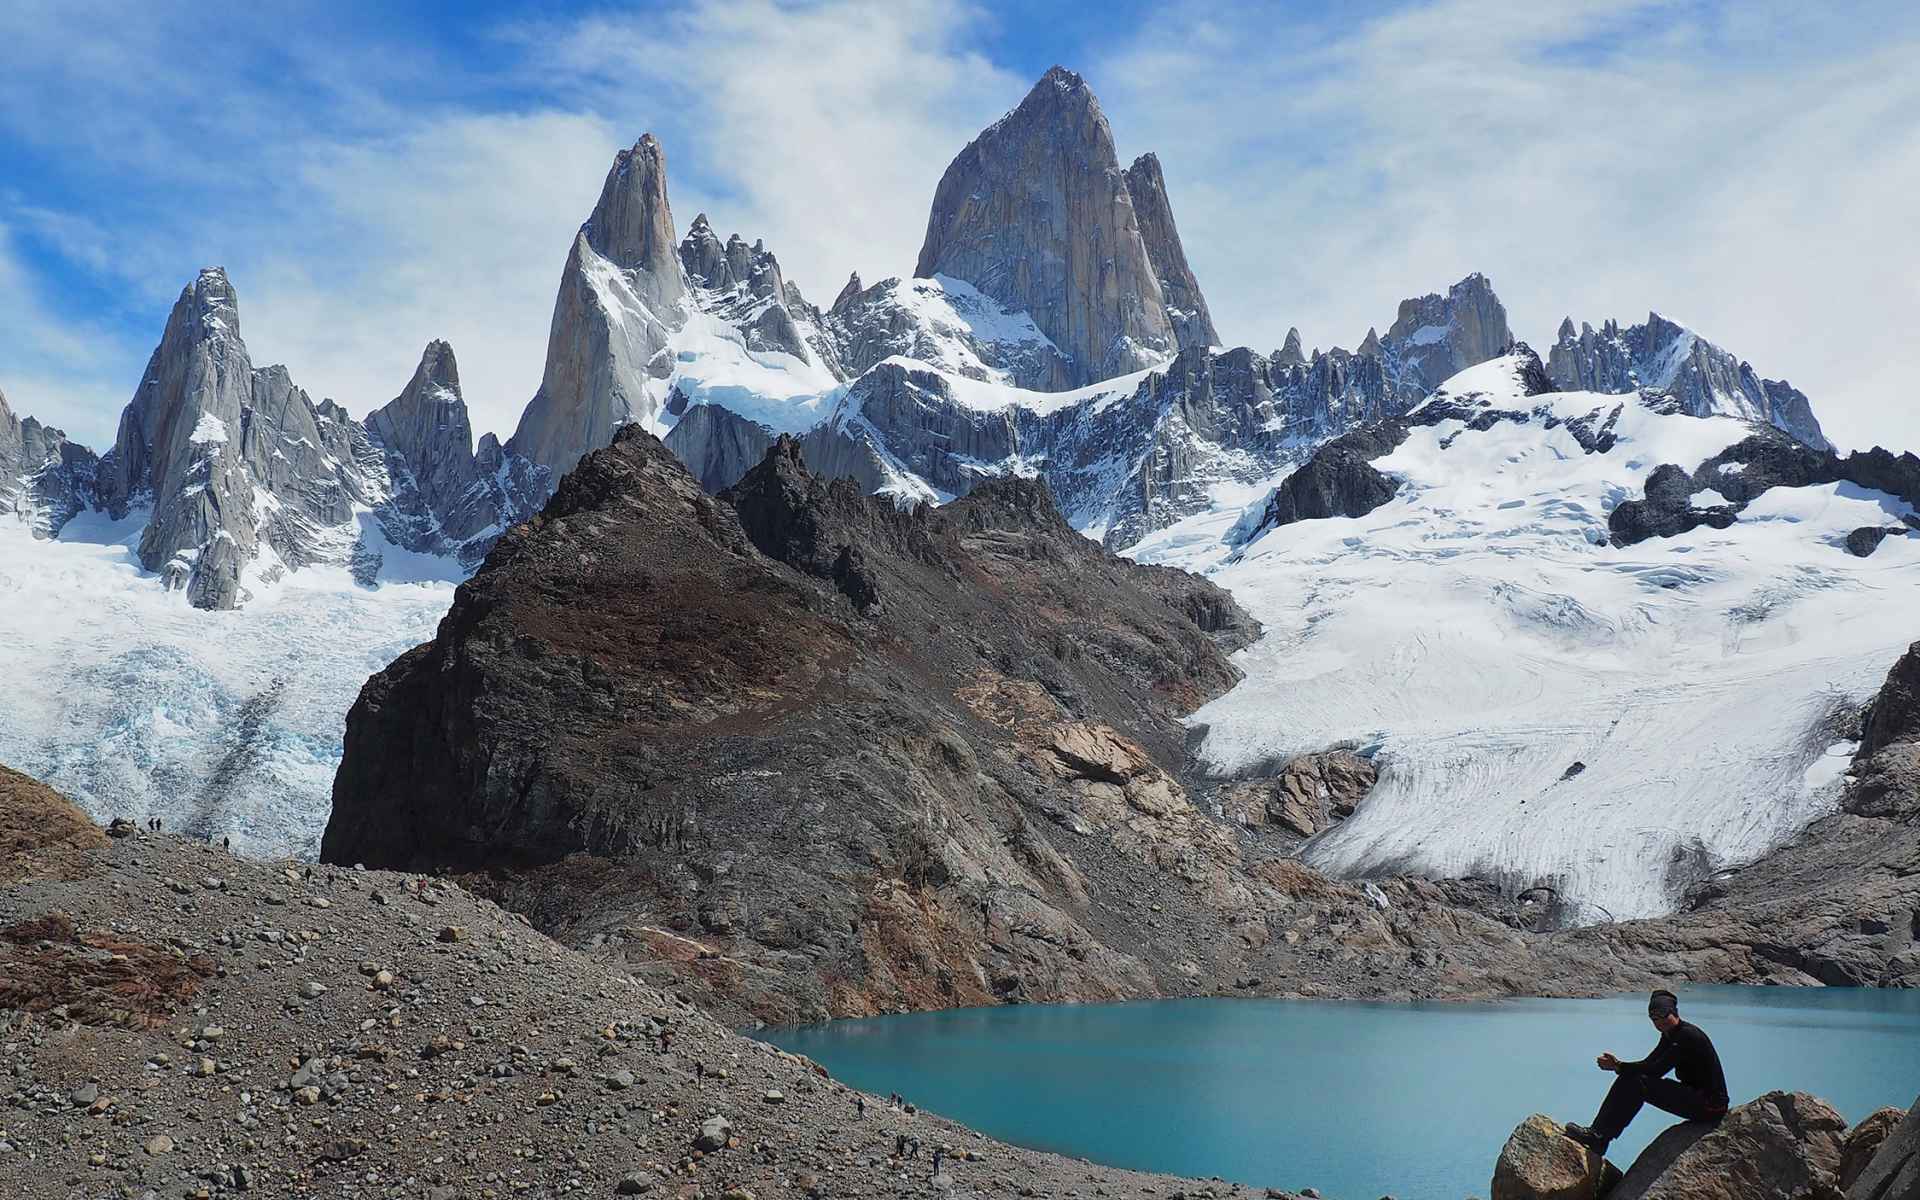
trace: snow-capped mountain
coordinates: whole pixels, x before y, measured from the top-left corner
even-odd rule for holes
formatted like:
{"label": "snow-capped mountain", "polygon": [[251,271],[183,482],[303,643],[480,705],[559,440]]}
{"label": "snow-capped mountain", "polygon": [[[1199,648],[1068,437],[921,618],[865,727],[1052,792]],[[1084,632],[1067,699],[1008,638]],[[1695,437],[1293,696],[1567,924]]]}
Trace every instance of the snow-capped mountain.
{"label": "snow-capped mountain", "polygon": [[44,425],[33,417],[18,418],[9,407],[4,393],[0,393],[0,516],[11,515],[37,538],[56,537],[67,521],[87,507],[94,492],[99,459],[89,449],[66,440],[64,432]]}
{"label": "snow-capped mountain", "polygon": [[1525,347],[1458,374],[1402,418],[1364,427],[1328,443],[1240,520],[1225,511],[1192,518],[1146,539],[1135,557],[1207,572],[1265,624],[1265,637],[1238,658],[1245,682],[1194,714],[1201,760],[1222,779],[1260,775],[1293,753],[1347,744],[1374,758],[1381,780],[1354,815],[1306,845],[1306,859],[1336,874],[1480,875],[1558,902],[1576,920],[1667,912],[1689,884],[1757,857],[1830,809],[1860,712],[1914,632],[1894,616],[1920,606],[1920,459],[1877,451],[1840,458],[1733,415],[1698,416],[1658,395],[1558,391]]}
{"label": "snow-capped mountain", "polygon": [[[914,276],[847,284],[826,309],[809,302],[763,242],[719,234],[705,213],[677,233],[662,146],[649,134],[617,155],[562,264],[542,382],[509,442],[473,435],[451,346],[433,341],[402,391],[361,421],[248,358],[231,281],[210,268],[185,289],[104,459],[0,405],[0,578],[3,661],[50,684],[0,727],[0,756],[72,791],[105,816],[127,806],[197,823],[248,821],[249,846],[308,850],[322,823],[345,711],[366,674],[420,639],[502,531],[536,511],[574,464],[631,422],[656,433],[710,491],[732,486],[788,433],[814,470],[908,502],[946,502],[1006,473],[1043,478],[1074,527],[1118,551],[1211,573],[1267,624],[1267,639],[1241,655],[1247,681],[1199,715],[1204,761],[1223,777],[1257,774],[1288,753],[1358,743],[1386,768],[1374,797],[1305,850],[1319,864],[1355,874],[1394,869],[1497,875],[1515,889],[1548,887],[1584,916],[1658,911],[1681,883],[1797,830],[1821,802],[1803,777],[1832,742],[1826,719],[1883,673],[1906,629],[1870,619],[1913,586],[1904,460],[1832,456],[1805,396],[1670,321],[1562,332],[1545,365],[1515,343],[1506,310],[1483,274],[1402,303],[1383,335],[1370,329],[1355,349],[1223,349],[1181,242],[1157,157],[1120,167],[1107,121],[1085,80],[1057,68],[958,155],[938,185]],[[57,618],[90,605],[99,622],[82,633]],[[237,817],[208,815],[216,790]]]}
{"label": "snow-capped mountain", "polygon": [[1671,397],[1693,416],[1727,414],[1772,424],[1811,447],[1830,449],[1807,397],[1785,381],[1762,379],[1751,365],[1679,324],[1650,311],[1645,323],[1624,328],[1610,319],[1597,331],[1584,321],[1576,335],[1571,318],[1564,318],[1548,360],[1548,372],[1560,389],[1619,393],[1643,390]]}

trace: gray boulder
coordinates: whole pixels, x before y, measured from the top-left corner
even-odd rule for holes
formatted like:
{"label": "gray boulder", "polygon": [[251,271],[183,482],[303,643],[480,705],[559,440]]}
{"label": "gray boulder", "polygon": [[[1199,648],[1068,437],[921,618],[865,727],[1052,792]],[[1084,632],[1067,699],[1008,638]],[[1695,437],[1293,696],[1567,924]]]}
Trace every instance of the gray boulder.
{"label": "gray boulder", "polygon": [[1599,1186],[1604,1168],[1602,1157],[1565,1136],[1564,1128],[1544,1115],[1534,1114],[1517,1126],[1499,1155],[1490,1186],[1491,1200],[1592,1200]]}
{"label": "gray boulder", "polygon": [[1906,1111],[1889,1105],[1875,1111],[1849,1131],[1843,1144],[1837,1182],[1842,1189],[1849,1189],[1862,1176],[1905,1117]]}

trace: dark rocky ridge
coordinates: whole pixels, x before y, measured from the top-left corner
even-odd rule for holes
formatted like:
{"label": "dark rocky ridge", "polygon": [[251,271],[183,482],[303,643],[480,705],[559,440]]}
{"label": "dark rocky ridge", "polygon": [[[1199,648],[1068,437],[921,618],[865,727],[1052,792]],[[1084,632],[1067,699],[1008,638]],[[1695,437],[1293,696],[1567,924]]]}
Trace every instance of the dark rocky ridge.
{"label": "dark rocky ridge", "polygon": [[[1896,497],[1920,507],[1920,458],[1908,451],[1897,455],[1879,447],[1842,456],[1801,443],[1786,434],[1758,426],[1755,433],[1689,470],[1675,464],[1663,464],[1649,474],[1642,498],[1622,502],[1608,515],[1612,543],[1626,547],[1653,537],[1674,537],[1700,527],[1727,528],[1753,499],[1774,487],[1801,487],[1845,482]],[[1889,517],[1889,528],[1853,552],[1871,553],[1885,535],[1908,532]],[[1693,506],[1692,497],[1703,490],[1717,491],[1729,504]]]}
{"label": "dark rocky ridge", "polygon": [[1123,843],[1150,822],[1209,879],[1225,880],[1230,848],[1156,762],[1179,763],[1183,736],[1174,716],[1232,682],[1224,652],[1252,635],[1244,616],[1210,583],[1112,558],[1065,526],[1039,484],[997,480],[944,509],[907,512],[808,474],[788,439],[723,499],[711,498],[656,440],[632,428],[566,478],[542,515],[508,534],[457,598],[437,637],[371,680],[352,712],[322,857],[327,861],[542,870],[502,884],[502,894],[580,937],[603,931],[685,950],[687,932],[737,947],[708,983],[762,1015],[794,1017],[985,1000],[1004,995],[1138,995],[1153,988],[1149,968],[1086,927],[1089,883],[1036,826],[1072,820]]}

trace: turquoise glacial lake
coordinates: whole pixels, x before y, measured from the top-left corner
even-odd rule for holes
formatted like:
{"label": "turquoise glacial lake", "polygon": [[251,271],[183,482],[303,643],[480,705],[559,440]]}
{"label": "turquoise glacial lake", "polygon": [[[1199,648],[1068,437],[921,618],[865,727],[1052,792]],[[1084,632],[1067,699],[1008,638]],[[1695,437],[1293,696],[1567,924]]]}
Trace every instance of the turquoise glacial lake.
{"label": "turquoise glacial lake", "polygon": [[[1639,995],[1606,999],[1397,1004],[1297,1000],[1205,999],[1070,1006],[1013,1006],[893,1016],[761,1032],[758,1037],[821,1062],[840,1080],[875,1094],[893,1093],[1004,1141],[1125,1167],[1296,1189],[1311,1186],[1333,1200],[1452,1200],[1487,1195],[1494,1160],[1513,1126],[1534,1111],[1587,1123],[1612,1079],[1592,1062],[1601,1050],[1641,1058],[1657,1040]],[[1920,1094],[1920,991],[1716,987],[1682,991],[1682,1013],[1714,1038],[1736,1104],[1776,1088],[1819,1094],[1853,1122],[1884,1105],[1911,1106]],[[1674,1119],[1648,1106],[1609,1155],[1623,1165]]]}

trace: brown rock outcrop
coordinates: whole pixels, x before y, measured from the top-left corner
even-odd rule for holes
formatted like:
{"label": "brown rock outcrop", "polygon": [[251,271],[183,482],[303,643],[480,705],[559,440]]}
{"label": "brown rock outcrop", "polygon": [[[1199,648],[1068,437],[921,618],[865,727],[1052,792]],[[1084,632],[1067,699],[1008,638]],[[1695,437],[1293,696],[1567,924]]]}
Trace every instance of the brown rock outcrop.
{"label": "brown rock outcrop", "polygon": [[[632,428],[582,462],[538,518],[508,533],[457,598],[437,637],[372,679],[348,717],[347,749],[321,854],[328,862],[495,871],[495,893],[566,936],[634,945],[646,969],[670,973],[737,1012],[789,1020],[1010,998],[1104,999],[1190,986],[1186,946],[1152,951],[1131,891],[1101,877],[1108,870],[1158,873],[1199,912],[1253,909],[1231,840],[1195,808],[1169,765],[1182,761],[1178,711],[1233,681],[1224,655],[1252,631],[1212,584],[1112,557],[1065,525],[1039,484],[999,480],[942,509],[908,512],[808,474],[790,439],[723,497],[710,497],[657,440]],[[706,948],[662,963],[647,949],[664,932]]]}

